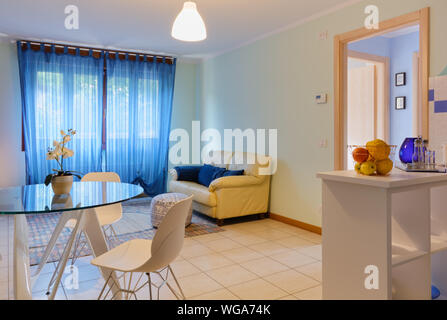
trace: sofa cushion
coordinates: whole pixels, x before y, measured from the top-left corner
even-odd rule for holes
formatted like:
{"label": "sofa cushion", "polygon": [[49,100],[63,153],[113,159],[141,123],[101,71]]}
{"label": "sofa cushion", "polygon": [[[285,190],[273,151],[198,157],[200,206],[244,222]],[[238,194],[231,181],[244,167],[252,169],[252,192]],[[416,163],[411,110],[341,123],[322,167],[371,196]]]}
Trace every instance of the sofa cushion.
{"label": "sofa cushion", "polygon": [[198,179],[198,183],[208,188],[212,181],[213,181],[218,178],[223,176],[223,175],[226,171],[226,169],[224,168],[215,167],[210,165],[205,164],[200,170],[199,172]]}
{"label": "sofa cushion", "polygon": [[173,168],[177,171],[177,180],[179,181],[183,181],[198,182],[198,176],[202,166],[180,166],[182,167],[177,167]]}
{"label": "sofa cushion", "polygon": [[210,192],[208,188],[204,186],[197,183],[184,181],[170,181],[170,192],[180,193],[188,195],[188,196],[193,195],[193,200],[197,202],[214,208],[217,204],[216,196],[215,193]]}

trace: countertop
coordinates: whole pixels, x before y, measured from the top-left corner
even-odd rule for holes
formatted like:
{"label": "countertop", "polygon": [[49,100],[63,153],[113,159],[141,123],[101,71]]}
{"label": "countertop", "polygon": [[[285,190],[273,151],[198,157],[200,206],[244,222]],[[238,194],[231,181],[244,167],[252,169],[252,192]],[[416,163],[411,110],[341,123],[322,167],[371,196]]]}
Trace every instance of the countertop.
{"label": "countertop", "polygon": [[317,174],[317,177],[323,180],[335,181],[349,183],[364,185],[389,189],[392,188],[404,187],[428,183],[447,182],[447,173],[409,173],[395,168],[388,176],[367,176],[358,174],[356,171],[342,171],[322,172]]}

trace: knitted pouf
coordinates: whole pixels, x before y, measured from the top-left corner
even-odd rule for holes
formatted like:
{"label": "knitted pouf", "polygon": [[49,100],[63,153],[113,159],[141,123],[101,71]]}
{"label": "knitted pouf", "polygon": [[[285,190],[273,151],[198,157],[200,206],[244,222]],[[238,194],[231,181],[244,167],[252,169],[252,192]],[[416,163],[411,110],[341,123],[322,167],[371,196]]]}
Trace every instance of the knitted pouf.
{"label": "knitted pouf", "polygon": [[[188,196],[184,194],[178,193],[167,193],[165,194],[157,195],[152,199],[150,209],[153,227],[158,228],[160,224],[171,207],[182,200],[187,198]],[[192,207],[186,219],[185,227],[191,224],[192,214]]]}

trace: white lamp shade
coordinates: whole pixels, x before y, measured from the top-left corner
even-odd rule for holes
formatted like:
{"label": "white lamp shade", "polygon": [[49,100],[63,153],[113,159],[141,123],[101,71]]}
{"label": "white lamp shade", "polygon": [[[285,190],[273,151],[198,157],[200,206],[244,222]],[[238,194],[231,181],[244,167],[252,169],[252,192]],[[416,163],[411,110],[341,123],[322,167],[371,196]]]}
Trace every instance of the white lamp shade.
{"label": "white lamp shade", "polygon": [[197,10],[196,4],[193,2],[185,2],[182,10],[176,18],[173,25],[172,32],[172,37],[178,40],[191,42],[204,40],[207,36],[207,33],[204,21]]}

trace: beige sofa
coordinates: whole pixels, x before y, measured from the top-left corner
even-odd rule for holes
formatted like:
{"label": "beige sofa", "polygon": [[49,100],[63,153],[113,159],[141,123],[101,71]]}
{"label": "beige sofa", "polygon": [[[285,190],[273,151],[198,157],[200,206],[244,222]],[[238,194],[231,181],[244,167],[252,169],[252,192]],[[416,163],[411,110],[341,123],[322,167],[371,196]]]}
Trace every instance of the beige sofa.
{"label": "beige sofa", "polygon": [[[205,163],[225,168],[229,170],[244,170],[244,176],[233,176],[220,178],[213,181],[208,188],[195,182],[177,181],[177,173],[175,169],[170,170],[171,180],[169,184],[169,188],[170,192],[176,192],[188,195],[193,195],[193,209],[204,214],[216,219],[218,224],[222,225],[224,219],[257,214],[264,214],[268,212],[269,208],[269,199],[271,175],[265,173],[269,173],[272,159],[270,157],[238,152],[215,151],[211,154],[213,158],[203,162]],[[249,156],[252,160],[256,158],[256,161],[248,161]]]}

